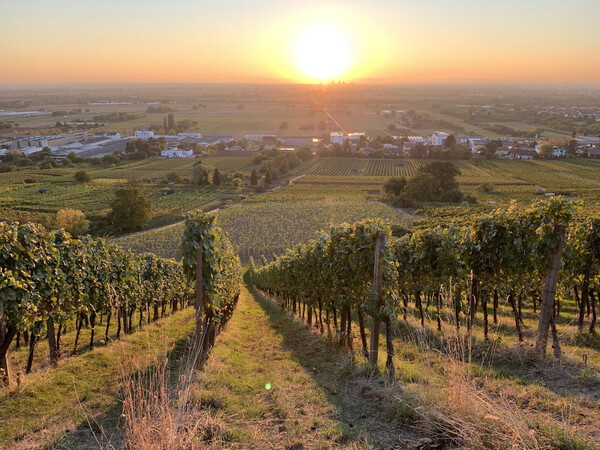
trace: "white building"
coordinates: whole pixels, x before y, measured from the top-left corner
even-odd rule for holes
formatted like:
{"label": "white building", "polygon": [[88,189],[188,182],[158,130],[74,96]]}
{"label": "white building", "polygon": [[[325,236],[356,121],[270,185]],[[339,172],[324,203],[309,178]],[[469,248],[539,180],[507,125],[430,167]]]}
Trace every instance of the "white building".
{"label": "white building", "polygon": [[172,149],[162,150],[161,152],[161,156],[167,158],[190,158],[194,157],[194,153],[193,150],[179,150],[178,148],[174,148]]}
{"label": "white building", "polygon": [[330,143],[333,144],[338,144],[343,145],[345,137],[345,134],[342,132],[331,132],[330,135]]}
{"label": "white building", "polygon": [[399,146],[397,145],[385,143],[383,146],[384,151],[386,155],[400,154],[399,153]]}
{"label": "white building", "polygon": [[[559,157],[565,157],[567,153],[567,151],[565,148],[561,147],[554,146],[552,153],[552,157],[558,158]],[[539,154],[541,153],[541,149],[544,144],[539,144],[535,146],[535,151]]]}
{"label": "white building", "polygon": [[349,133],[347,137],[350,142],[355,143],[359,141],[360,141],[361,137],[365,136],[365,132],[351,132],[353,133]]}
{"label": "white building", "polygon": [[246,134],[248,135],[244,135],[244,139],[245,139],[247,143],[256,142],[257,142],[263,139],[263,135],[259,134]]}
{"label": "white building", "polygon": [[201,133],[193,132],[183,132],[177,134],[177,138],[182,139],[187,139],[185,138],[192,139],[200,139],[202,138],[202,134]]}
{"label": "white building", "polygon": [[142,140],[149,140],[150,138],[154,138],[154,132],[150,130],[146,129],[142,129],[142,130],[135,131],[134,136]]}
{"label": "white building", "polygon": [[101,133],[95,135],[97,136],[101,136],[106,137],[112,140],[120,140],[121,138],[121,136],[119,132],[105,132]]}
{"label": "white building", "polygon": [[437,131],[428,138],[428,143],[435,146],[439,146],[443,145],[445,140],[448,138],[449,134],[444,132]]}

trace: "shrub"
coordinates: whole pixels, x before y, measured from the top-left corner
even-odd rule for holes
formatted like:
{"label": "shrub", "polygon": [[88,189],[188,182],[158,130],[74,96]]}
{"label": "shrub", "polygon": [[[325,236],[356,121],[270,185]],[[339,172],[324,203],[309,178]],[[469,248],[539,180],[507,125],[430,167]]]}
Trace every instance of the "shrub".
{"label": "shrub", "polygon": [[383,187],[383,191],[387,193],[392,193],[397,196],[403,191],[407,183],[406,177],[395,177],[388,179],[385,183]]}
{"label": "shrub", "polygon": [[181,183],[182,181],[181,177],[175,172],[171,172],[166,175],[166,181],[168,182]]}
{"label": "shrub", "polygon": [[419,173],[409,179],[404,190],[408,198],[420,201],[434,201],[437,197],[438,190],[441,182],[434,176],[428,173]]}
{"label": "shrub", "polygon": [[457,189],[452,189],[442,193],[442,194],[440,198],[441,201],[447,203],[459,203],[463,201],[464,197],[464,195]]}
{"label": "shrub", "polygon": [[416,202],[405,194],[406,193],[402,193],[394,199],[393,204],[395,207],[404,208],[413,208],[417,206],[417,202]]}
{"label": "shrub", "polygon": [[491,183],[487,182],[482,184],[477,189],[481,192],[488,193],[493,192],[494,188],[494,185]]}
{"label": "shrub", "polygon": [[68,208],[66,209],[62,209],[57,212],[56,219],[57,228],[64,228],[68,232],[74,236],[78,236],[87,232],[89,228],[89,222],[82,211]]}
{"label": "shrub", "polygon": [[92,179],[88,172],[84,170],[80,170],[80,171],[75,172],[74,176],[76,181],[82,183],[90,182]]}
{"label": "shrub", "polygon": [[48,159],[42,162],[40,166],[41,169],[48,169],[56,167],[56,163],[54,160]]}

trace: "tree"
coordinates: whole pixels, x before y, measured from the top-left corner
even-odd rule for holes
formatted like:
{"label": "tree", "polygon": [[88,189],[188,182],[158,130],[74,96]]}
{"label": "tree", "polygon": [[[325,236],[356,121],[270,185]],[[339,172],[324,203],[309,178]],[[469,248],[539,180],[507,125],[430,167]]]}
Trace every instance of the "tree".
{"label": "tree", "polygon": [[406,177],[395,177],[388,179],[385,183],[383,187],[383,191],[387,193],[392,193],[397,196],[404,190],[407,183]]}
{"label": "tree", "polygon": [[114,164],[118,163],[120,159],[119,158],[117,155],[104,155],[102,158],[102,160],[103,164],[107,165]]}
{"label": "tree", "polygon": [[168,126],[169,130],[174,130],[176,129],[176,125],[173,113],[169,113],[168,116]]}
{"label": "tree", "polygon": [[567,151],[568,155],[573,156],[575,156],[577,151],[577,141],[574,139],[570,139],[567,143]]}
{"label": "tree", "polygon": [[495,155],[497,151],[498,145],[495,141],[488,141],[484,146],[484,150],[486,154],[486,155],[491,156]]}
{"label": "tree", "polygon": [[300,160],[305,161],[309,160],[312,156],[312,150],[306,147],[302,147],[294,152],[299,158]]}
{"label": "tree", "polygon": [[242,179],[238,177],[234,178],[233,178],[231,182],[233,187],[237,188],[240,188],[242,184]]}
{"label": "tree", "polygon": [[194,184],[201,185],[210,185],[211,183],[209,173],[207,169],[206,169],[200,164],[194,168],[193,176],[193,180]]}
{"label": "tree", "polygon": [[427,149],[424,144],[420,143],[416,143],[409,151],[409,157],[413,159],[422,159],[426,157],[427,153]]}
{"label": "tree", "polygon": [[82,170],[75,172],[74,176],[76,181],[82,183],[86,183],[91,181],[92,179],[90,175],[87,171],[83,170]]}
{"label": "tree", "polygon": [[453,148],[456,143],[456,139],[455,139],[454,135],[450,134],[444,141],[444,147],[448,149]]}
{"label": "tree", "polygon": [[405,193],[409,198],[420,201],[432,201],[436,200],[439,191],[440,183],[436,177],[429,173],[420,172],[408,179],[405,189]]}
{"label": "tree", "polygon": [[109,215],[109,221],[119,230],[133,230],[141,228],[149,221],[152,216],[152,203],[150,199],[141,192],[141,190],[135,187],[126,187],[116,191],[114,200],[111,204],[112,209]]}
{"label": "tree", "polygon": [[438,193],[441,194],[447,191],[458,188],[458,183],[456,180],[456,176],[460,174],[460,170],[451,162],[441,161],[433,161],[420,168],[418,172],[431,174],[433,176],[438,180],[439,184]]}
{"label": "tree", "polygon": [[543,144],[540,148],[539,154],[541,158],[548,159],[552,158],[554,149],[554,145],[546,143],[548,144]]}
{"label": "tree", "polygon": [[85,234],[89,228],[89,223],[82,211],[69,208],[58,210],[56,217],[56,224],[58,228],[63,228],[73,236],[79,236]]}
{"label": "tree", "polygon": [[453,158],[456,159],[468,159],[472,156],[471,150],[464,145],[459,143],[458,143],[454,145],[454,147],[448,152],[451,152]]}
{"label": "tree", "polygon": [[275,161],[276,162],[276,166],[281,174],[284,174],[288,173],[290,168],[289,163],[287,156],[282,156],[281,158],[277,157]]}
{"label": "tree", "polygon": [[17,150],[9,150],[6,157],[7,161],[14,161],[16,160],[24,157],[24,155],[21,151]]}
{"label": "tree", "polygon": [[273,181],[271,171],[269,170],[267,170],[264,178],[264,182],[266,185],[270,185]]}
{"label": "tree", "polygon": [[70,162],[75,163],[77,163],[82,161],[82,158],[77,155],[74,151],[72,151],[64,158],[70,160]]}
{"label": "tree", "polygon": [[177,183],[181,183],[182,181],[181,177],[175,172],[171,172],[166,175],[166,181],[169,182]]}
{"label": "tree", "polygon": [[288,127],[288,123],[289,122],[285,121],[280,124],[279,129],[287,129]]}
{"label": "tree", "polygon": [[168,117],[164,116],[163,121],[163,129],[166,133],[166,130],[168,130],[167,118]]}
{"label": "tree", "polygon": [[442,202],[451,203],[459,203],[463,201],[464,200],[464,196],[462,192],[460,190],[456,189],[452,189],[447,191],[446,191],[441,194],[440,199]]}
{"label": "tree", "polygon": [[216,186],[220,186],[222,183],[222,177],[220,173],[216,167],[213,174],[213,184]]}
{"label": "tree", "polygon": [[258,180],[257,176],[256,169],[254,169],[251,174],[250,179],[250,185],[255,186],[258,184]]}

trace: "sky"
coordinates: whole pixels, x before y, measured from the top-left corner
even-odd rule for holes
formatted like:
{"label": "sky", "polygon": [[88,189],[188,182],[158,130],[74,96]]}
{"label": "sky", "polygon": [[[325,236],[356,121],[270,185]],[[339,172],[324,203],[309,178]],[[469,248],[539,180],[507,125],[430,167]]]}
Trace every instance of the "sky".
{"label": "sky", "polygon": [[[334,81],[385,83],[521,82],[528,83],[562,82],[577,83],[600,83],[600,39],[598,35],[600,0],[372,0],[368,1],[262,0],[0,0],[0,82],[311,82]],[[328,71],[318,71],[330,55],[348,55],[343,61],[333,58]],[[314,39],[315,30],[329,29],[320,39]]]}

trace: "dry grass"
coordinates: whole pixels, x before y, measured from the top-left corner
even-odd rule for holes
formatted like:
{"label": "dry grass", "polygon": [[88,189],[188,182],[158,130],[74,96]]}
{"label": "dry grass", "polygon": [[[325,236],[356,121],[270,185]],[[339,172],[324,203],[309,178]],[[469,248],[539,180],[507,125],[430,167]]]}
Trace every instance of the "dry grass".
{"label": "dry grass", "polygon": [[[525,343],[518,344],[515,337],[503,333],[511,324],[512,317],[501,309],[498,326],[490,325],[490,340],[483,340],[482,324],[477,322],[471,335],[463,328],[457,333],[451,312],[447,314],[441,332],[435,330],[435,321],[426,320],[425,327],[421,327],[419,318],[409,314],[407,321],[398,322],[395,345],[400,351],[395,360],[399,367],[398,374],[411,398],[409,404],[415,418],[415,427],[425,433],[437,444],[471,448],[594,448],[600,444],[600,406],[581,385],[585,378],[595,380],[596,366],[587,377],[575,355],[581,350],[572,346],[575,339],[567,326],[562,329],[564,358],[558,361],[551,358],[541,361],[534,357],[531,344],[534,332],[533,315],[525,311]],[[562,321],[569,322],[569,311],[566,307]],[[589,347],[586,352],[595,352]]]}
{"label": "dry grass", "polygon": [[192,368],[187,368],[181,372],[174,386],[169,385],[170,374],[168,358],[164,357],[162,361],[158,361],[149,370],[143,371],[135,359],[132,363],[138,370],[126,370],[124,374],[129,374],[124,383],[123,415],[124,421],[123,436],[124,448],[131,449],[147,448],[176,449],[193,448],[193,439],[200,424],[190,420],[188,413],[191,391],[190,386],[194,376]]}

